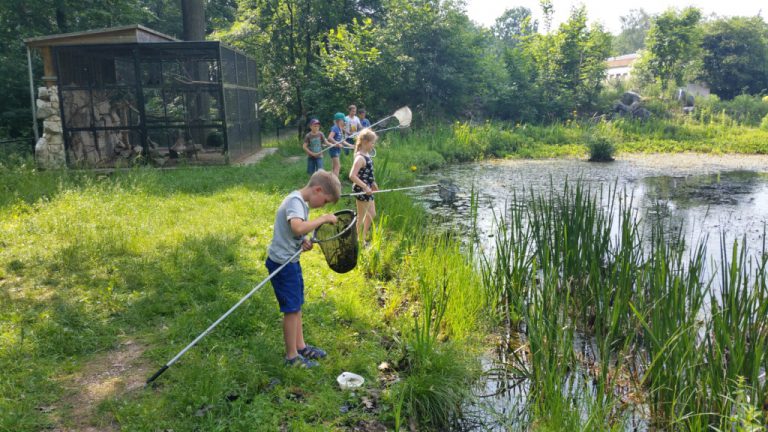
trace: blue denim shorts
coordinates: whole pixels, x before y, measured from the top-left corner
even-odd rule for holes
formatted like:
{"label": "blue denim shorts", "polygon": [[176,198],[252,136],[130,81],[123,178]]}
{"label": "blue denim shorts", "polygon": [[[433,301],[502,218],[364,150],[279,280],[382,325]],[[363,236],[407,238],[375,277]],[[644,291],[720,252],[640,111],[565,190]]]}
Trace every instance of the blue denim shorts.
{"label": "blue denim shorts", "polygon": [[[280,307],[280,311],[284,313],[290,313],[299,312],[304,302],[304,285],[301,267],[299,262],[292,262],[288,264],[270,280]],[[281,265],[267,258],[265,264],[270,274],[276,270]]]}
{"label": "blue denim shorts", "polygon": [[307,160],[307,172],[308,174],[312,174],[320,169],[324,168],[323,158],[322,157],[318,158],[308,157]]}
{"label": "blue denim shorts", "polygon": [[341,149],[337,147],[333,147],[328,150],[329,155],[331,158],[335,157],[339,157],[341,153]]}

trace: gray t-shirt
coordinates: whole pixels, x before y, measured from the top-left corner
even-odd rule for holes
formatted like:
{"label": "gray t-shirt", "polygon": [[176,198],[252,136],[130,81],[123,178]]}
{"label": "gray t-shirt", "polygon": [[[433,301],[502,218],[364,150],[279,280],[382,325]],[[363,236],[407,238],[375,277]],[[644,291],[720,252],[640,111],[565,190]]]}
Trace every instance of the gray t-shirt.
{"label": "gray t-shirt", "polygon": [[[299,191],[294,191],[285,198],[279,207],[277,211],[274,225],[273,238],[268,250],[268,256],[275,263],[282,264],[288,261],[301,247],[304,236],[296,236],[292,231],[290,225],[290,219],[297,218],[307,221],[309,214],[309,208]],[[299,261],[299,256],[297,255],[293,262]]]}

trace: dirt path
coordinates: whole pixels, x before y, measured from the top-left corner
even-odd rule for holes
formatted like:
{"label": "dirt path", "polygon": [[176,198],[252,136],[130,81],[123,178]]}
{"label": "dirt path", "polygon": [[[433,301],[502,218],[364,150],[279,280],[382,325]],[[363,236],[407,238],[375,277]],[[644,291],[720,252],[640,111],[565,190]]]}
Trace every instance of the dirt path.
{"label": "dirt path", "polygon": [[112,432],[120,430],[119,425],[108,419],[95,417],[95,408],[105,399],[127,394],[143,387],[144,382],[150,371],[150,365],[140,358],[147,347],[130,339],[122,342],[118,349],[98,355],[86,363],[80,372],[62,378],[62,385],[68,390],[66,395],[60,402],[61,409],[55,411],[57,428],[52,429],[56,432]]}

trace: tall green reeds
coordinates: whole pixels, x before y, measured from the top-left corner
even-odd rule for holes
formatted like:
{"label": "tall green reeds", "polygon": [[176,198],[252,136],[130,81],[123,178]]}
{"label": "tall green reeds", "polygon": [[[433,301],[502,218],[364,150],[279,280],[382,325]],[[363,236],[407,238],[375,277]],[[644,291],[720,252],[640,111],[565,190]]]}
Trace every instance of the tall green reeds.
{"label": "tall green reeds", "polygon": [[[767,395],[765,375],[768,343],[768,293],[766,273],[768,254],[750,258],[744,240],[729,247],[722,239],[720,265],[709,271],[704,238],[687,247],[685,239],[662,224],[650,224],[650,232],[644,232],[630,194],[610,188],[593,192],[578,182],[530,196],[525,206],[512,205],[504,216],[496,219],[495,248],[483,257],[481,267],[487,302],[497,322],[520,332],[507,338],[519,342],[508,350],[511,369],[526,381],[530,418],[520,421],[549,427],[588,430],[621,429],[626,422],[625,409],[631,405],[647,408],[646,423],[664,430],[725,430],[755,421]],[[719,279],[708,276],[719,269]],[[509,325],[515,316],[521,324]]]}

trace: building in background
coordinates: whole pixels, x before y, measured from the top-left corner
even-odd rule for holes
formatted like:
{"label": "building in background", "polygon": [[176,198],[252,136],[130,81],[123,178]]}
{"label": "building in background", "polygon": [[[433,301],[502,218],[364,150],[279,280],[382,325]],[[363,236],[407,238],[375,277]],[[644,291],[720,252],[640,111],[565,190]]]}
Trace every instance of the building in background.
{"label": "building in background", "polygon": [[[179,164],[223,164],[242,159],[256,152],[261,145],[258,117],[256,62],[251,58],[217,41],[181,41],[140,25],[133,25],[98,30],[25,39],[27,47],[40,53],[44,66],[43,87],[39,88],[34,109],[38,120],[42,120],[43,133],[36,143],[35,152],[38,164],[45,168],[72,167],[111,167],[147,163],[162,166]],[[34,80],[30,68],[30,84]]]}

